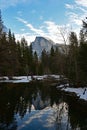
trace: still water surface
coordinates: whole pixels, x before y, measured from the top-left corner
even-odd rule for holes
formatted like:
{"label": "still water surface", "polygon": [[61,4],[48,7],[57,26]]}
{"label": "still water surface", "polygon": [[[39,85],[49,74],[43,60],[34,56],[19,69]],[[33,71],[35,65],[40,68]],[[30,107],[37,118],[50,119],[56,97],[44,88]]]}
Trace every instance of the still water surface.
{"label": "still water surface", "polygon": [[4,83],[0,84],[0,130],[87,130],[87,116],[84,114],[83,116],[80,111],[75,109],[75,107],[73,107],[64,95],[59,92],[58,91],[55,87],[53,87],[41,82],[35,82],[31,84],[26,83],[24,84],[20,84]]}

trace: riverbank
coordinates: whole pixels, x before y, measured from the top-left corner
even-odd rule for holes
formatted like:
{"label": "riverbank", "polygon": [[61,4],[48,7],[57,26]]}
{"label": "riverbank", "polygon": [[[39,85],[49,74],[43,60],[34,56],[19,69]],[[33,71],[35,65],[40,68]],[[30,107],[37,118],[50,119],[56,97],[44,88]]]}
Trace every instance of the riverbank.
{"label": "riverbank", "polygon": [[74,98],[76,98],[82,102],[86,102],[87,105],[87,87],[81,88],[82,87],[78,88],[75,88],[69,87],[69,84],[63,84],[65,85],[61,85],[57,86],[57,89],[61,91]]}
{"label": "riverbank", "polygon": [[38,76],[34,75],[32,79],[32,76],[13,76],[10,80],[7,76],[1,77],[0,78],[0,83],[5,83],[3,82],[8,83],[28,83],[32,81],[36,81],[37,79],[37,81],[50,82],[49,84],[51,84],[53,86],[59,85],[57,87],[57,89],[62,91],[63,92],[68,93],[66,94],[74,97],[82,101],[86,101],[87,103],[87,87],[81,88],[83,87],[78,88],[74,88],[69,86],[69,84],[64,84],[58,85],[58,84],[60,81],[60,76],[58,75],[46,75]]}
{"label": "riverbank", "polygon": [[10,78],[6,76],[4,76],[0,77],[0,82],[4,83],[2,82],[13,83],[27,83],[31,81],[38,80],[49,80],[50,79],[51,80],[56,79],[54,80],[59,80],[60,78],[60,76],[58,75],[40,75],[42,76],[38,75],[35,75],[31,76],[13,76]]}
{"label": "riverbank", "polygon": [[80,112],[78,113],[86,118],[87,116],[87,88],[86,87],[84,88],[70,88],[68,84],[65,85],[63,85],[57,86],[58,93],[59,93],[64,97],[62,98],[66,101],[65,102],[69,101],[68,102],[70,109],[71,110],[75,113],[76,113]]}

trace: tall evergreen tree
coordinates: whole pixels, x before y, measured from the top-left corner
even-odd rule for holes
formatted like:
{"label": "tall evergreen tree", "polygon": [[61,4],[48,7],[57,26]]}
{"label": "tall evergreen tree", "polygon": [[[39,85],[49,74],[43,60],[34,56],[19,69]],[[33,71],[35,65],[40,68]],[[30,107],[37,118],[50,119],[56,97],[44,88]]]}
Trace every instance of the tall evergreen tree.
{"label": "tall evergreen tree", "polygon": [[84,44],[85,42],[85,37],[83,29],[81,29],[80,32],[79,36],[79,40],[80,46]]}
{"label": "tall evergreen tree", "polygon": [[82,83],[85,84],[87,83],[87,73],[86,75],[87,69],[87,22],[85,21],[83,21],[83,25],[81,30],[80,31],[80,40],[79,53],[79,58],[78,56],[80,70],[80,78]]}
{"label": "tall evergreen tree", "polygon": [[50,52],[50,62],[49,66],[51,73],[55,73],[55,51],[52,45]]}
{"label": "tall evergreen tree", "polygon": [[9,51],[8,58],[9,64],[10,64],[8,68],[9,68],[8,71],[9,69],[8,75],[9,77],[15,75],[17,75],[19,66],[19,64],[17,52],[17,44],[16,43],[14,34],[11,33],[11,30],[9,30],[8,35],[8,40],[7,38],[8,42],[8,53]]}
{"label": "tall evergreen tree", "polygon": [[33,55],[33,66],[32,64],[33,68],[33,74],[34,72],[37,76],[38,74],[39,69],[38,71],[39,66],[38,61],[38,57],[36,51],[35,51]]}
{"label": "tall evergreen tree", "polygon": [[6,34],[4,33],[0,39],[0,51],[1,49],[0,54],[0,74],[3,75],[7,75],[8,71],[8,56],[9,52],[7,48],[8,48],[8,44],[6,40]]}
{"label": "tall evergreen tree", "polygon": [[75,32],[71,32],[69,38],[69,71],[68,69],[69,74],[68,72],[69,75],[68,75],[71,81],[73,81],[75,83],[79,82],[78,81],[78,64],[77,60],[78,56],[78,43],[77,34],[76,36]]}
{"label": "tall evergreen tree", "polygon": [[1,9],[0,12],[0,38],[3,32],[3,26],[4,28],[3,24],[1,12]]}
{"label": "tall evergreen tree", "polygon": [[50,73],[49,62],[49,56],[45,49],[42,51],[41,58],[41,60],[43,71],[44,74],[49,74]]}

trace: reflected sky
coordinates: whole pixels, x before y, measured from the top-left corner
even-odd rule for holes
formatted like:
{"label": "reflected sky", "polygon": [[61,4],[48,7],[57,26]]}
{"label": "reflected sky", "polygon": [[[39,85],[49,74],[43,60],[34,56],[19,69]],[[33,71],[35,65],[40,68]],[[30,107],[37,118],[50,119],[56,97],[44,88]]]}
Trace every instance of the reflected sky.
{"label": "reflected sky", "polygon": [[59,129],[57,130],[63,130],[61,129],[66,130],[67,128],[69,129],[71,128],[68,120],[68,105],[64,102],[63,102],[58,105],[54,104],[51,108],[50,106],[45,108],[42,110],[31,110],[31,112],[28,116],[28,111],[25,117],[24,116],[23,120],[19,119],[19,115],[17,115],[17,117],[15,118],[17,118],[19,123],[18,124],[18,130],[26,130],[24,129],[28,130],[26,129],[29,128],[32,130],[55,130]]}
{"label": "reflected sky", "polygon": [[45,84],[35,82],[37,83],[31,84],[16,84],[8,83],[0,84],[0,130],[75,130],[80,129],[84,127],[86,128],[87,121],[87,117],[79,114],[79,111],[76,111],[76,110],[73,105],[71,106],[67,99],[66,101],[65,99],[67,98],[59,92],[58,91],[55,87],[51,87]]}

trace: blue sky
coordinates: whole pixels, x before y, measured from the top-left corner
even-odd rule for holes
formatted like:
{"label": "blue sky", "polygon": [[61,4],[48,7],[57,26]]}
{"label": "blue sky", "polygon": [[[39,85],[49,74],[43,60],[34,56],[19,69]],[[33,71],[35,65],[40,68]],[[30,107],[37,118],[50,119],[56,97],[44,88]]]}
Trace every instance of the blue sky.
{"label": "blue sky", "polygon": [[[87,18],[87,0],[0,0],[0,8],[2,12],[2,18],[6,27],[11,29],[11,31],[15,33],[16,39],[20,40],[22,36],[23,37],[24,36],[28,42],[28,43],[32,42],[35,38],[37,36],[42,36],[47,37],[54,41],[55,42],[60,43],[62,42],[62,38],[60,32],[61,28],[65,29],[63,30],[66,31],[62,33],[68,34],[69,33],[64,33],[69,31],[67,30],[72,30],[78,33],[80,28],[81,28],[83,18],[84,20],[86,16]],[[66,35],[65,37],[67,37]]]}

